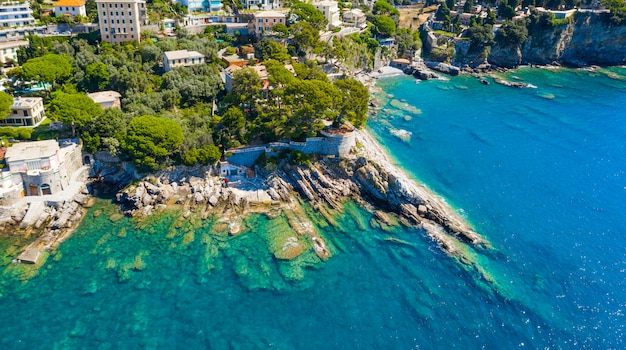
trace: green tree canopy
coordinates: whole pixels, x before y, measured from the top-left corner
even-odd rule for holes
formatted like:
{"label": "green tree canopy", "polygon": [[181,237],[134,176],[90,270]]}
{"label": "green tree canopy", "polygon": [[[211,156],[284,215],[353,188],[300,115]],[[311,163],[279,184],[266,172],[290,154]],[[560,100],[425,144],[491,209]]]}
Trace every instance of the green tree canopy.
{"label": "green tree canopy", "polygon": [[325,29],[328,22],[323,13],[316,9],[313,5],[298,1],[291,5],[290,15],[291,14],[295,15],[301,20],[299,21],[308,23],[316,29],[319,30]]}
{"label": "green tree canopy", "polygon": [[525,21],[506,21],[498,31],[495,37],[495,40],[498,45],[505,46],[515,46],[519,47],[527,40],[528,36],[528,30]]}
{"label": "green tree canopy", "polygon": [[8,115],[11,109],[11,105],[13,104],[13,97],[10,95],[4,92],[0,92],[0,119],[5,119]]}
{"label": "green tree canopy", "polygon": [[338,106],[340,98],[338,89],[333,85],[326,81],[316,80],[305,80],[297,79],[289,83],[285,88],[285,103],[291,110],[288,114],[290,117],[286,124],[286,132],[288,137],[299,139],[315,135],[323,126],[322,120],[335,120],[339,114]]}
{"label": "green tree canopy", "polygon": [[422,47],[422,41],[421,43],[420,35],[418,31],[412,31],[407,28],[398,28],[395,36],[398,47],[398,57],[406,56]]}
{"label": "green tree canopy", "polygon": [[273,59],[282,62],[286,61],[290,59],[290,57],[287,51],[287,48],[283,46],[275,41],[267,38],[262,38],[256,45],[257,50],[262,60]]}
{"label": "green tree canopy", "polygon": [[108,85],[109,81],[109,74],[108,70],[107,65],[101,62],[93,62],[95,63],[88,64],[85,68],[85,75],[84,79],[86,87],[89,91],[101,91]]}
{"label": "green tree canopy", "polygon": [[389,37],[395,34],[396,30],[396,25],[394,21],[389,17],[385,15],[381,15],[376,17],[375,23],[374,23],[376,31],[378,34],[384,37]]}
{"label": "green tree canopy", "polygon": [[492,46],[495,42],[493,33],[491,25],[486,25],[482,26],[471,27],[466,30],[464,35],[469,39],[471,44],[470,49],[474,52],[482,52],[486,46]]}
{"label": "green tree canopy", "polygon": [[116,156],[119,146],[119,142],[125,135],[129,119],[127,115],[117,108],[110,108],[104,110],[101,114],[96,116],[83,127],[83,132],[80,137],[83,141],[83,147],[91,152],[96,152],[103,146],[107,146],[107,150]]}
{"label": "green tree canopy", "polygon": [[221,79],[217,70],[214,66],[204,64],[190,67],[177,67],[164,75],[164,87],[169,90],[179,93],[181,97],[181,102],[185,105],[190,106],[198,102],[209,102],[213,100],[219,91],[221,83]]}
{"label": "green tree canopy", "polygon": [[257,99],[263,87],[263,84],[257,72],[251,68],[244,68],[238,70],[233,73],[232,84],[232,93],[230,97],[235,105],[242,108],[254,108]]}
{"label": "green tree canopy", "polygon": [[127,133],[121,143],[121,147],[134,159],[136,163],[151,168],[157,168],[165,164],[169,156],[176,152],[184,140],[182,128],[179,124],[172,120],[160,117],[144,115],[133,119],[129,122]]}
{"label": "green tree canopy", "polygon": [[221,143],[227,148],[238,146],[240,141],[246,142],[246,131],[247,133],[246,124],[247,122],[244,113],[239,107],[231,106],[222,116],[217,118],[217,129],[219,133],[217,136]]}
{"label": "green tree canopy", "polygon": [[384,14],[388,16],[399,16],[399,11],[396,9],[385,0],[377,0],[374,4],[372,10],[375,15],[379,15]]}
{"label": "green tree canopy", "polygon": [[216,146],[211,144],[196,148],[192,148],[186,151],[182,155],[182,160],[184,164],[190,166],[198,164],[202,164],[211,165],[216,163],[220,159],[221,155],[219,148]]}
{"label": "green tree canopy", "polygon": [[453,9],[454,9],[456,2],[456,0],[445,0],[445,3],[448,8],[452,10]]}
{"label": "green tree canopy", "polygon": [[268,60],[264,62],[269,76],[268,78],[269,82],[272,86],[279,86],[289,82],[293,80],[294,76],[282,63],[275,60]]}
{"label": "green tree canopy", "polygon": [[69,59],[63,56],[56,54],[47,54],[43,56],[30,59],[22,65],[22,73],[24,78],[28,80],[33,80],[54,83],[63,78],[69,77],[71,73],[72,67]]}
{"label": "green tree canopy", "polygon": [[367,114],[369,98],[369,91],[360,81],[353,79],[343,79],[335,81],[334,85],[336,86],[339,92],[339,96],[341,97],[340,118],[344,118],[352,123],[356,127],[363,127],[367,119]]}
{"label": "green tree canopy", "polygon": [[59,91],[53,94],[49,107],[49,112],[53,118],[62,122],[67,125],[69,125],[73,122],[77,128],[81,129],[95,117],[96,117],[103,113],[103,109],[86,95],[82,93],[67,93]]}
{"label": "green tree canopy", "polygon": [[[509,4],[509,1],[505,0],[504,0],[502,1],[501,1],[498,7],[498,11],[497,15],[502,18],[509,20],[510,20],[516,15],[514,7]],[[558,0],[561,1],[563,0]]]}
{"label": "green tree canopy", "polygon": [[436,20],[441,21],[445,21],[446,19],[450,22],[450,10],[444,1],[438,8],[435,14],[435,16]]}
{"label": "green tree canopy", "polygon": [[308,23],[304,22],[299,22],[292,27],[293,39],[295,45],[301,54],[308,54],[318,47],[320,38],[319,31],[312,26]]}
{"label": "green tree canopy", "polygon": [[463,7],[463,12],[466,13],[471,13],[472,9],[473,1],[469,0],[466,0]]}

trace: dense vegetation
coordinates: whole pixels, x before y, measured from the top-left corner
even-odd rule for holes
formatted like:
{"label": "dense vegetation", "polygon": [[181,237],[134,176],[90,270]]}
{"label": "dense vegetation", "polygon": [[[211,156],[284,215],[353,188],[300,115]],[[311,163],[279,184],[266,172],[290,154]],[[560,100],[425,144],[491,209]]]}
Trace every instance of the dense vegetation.
{"label": "dense vegetation", "polygon": [[[330,81],[318,61],[343,65],[352,69],[371,66],[374,54],[380,47],[370,42],[370,33],[333,39],[334,46],[320,41],[318,28],[326,25],[325,19],[312,5],[300,4],[293,7],[294,16],[308,19],[277,28],[277,34],[285,39],[283,43],[265,39],[256,43],[257,56],[267,68],[268,78],[261,78],[253,68],[243,68],[233,73],[232,93],[225,93],[219,71],[226,66],[218,57],[218,49],[237,44],[238,37],[219,45],[216,39],[217,30],[212,29],[201,35],[189,36],[182,33],[177,37],[114,45],[102,42],[98,45],[79,38],[29,38],[31,47],[21,49],[18,55],[21,66],[10,71],[15,90],[24,81],[43,81],[52,84],[52,91],[43,93],[49,118],[63,122],[67,132],[80,137],[86,150],[92,152],[103,150],[134,161],[146,170],[179,163],[190,165],[213,163],[221,157],[220,144],[227,148],[253,143],[286,139],[302,139],[314,135],[328,123],[350,122],[357,127],[364,126],[369,92],[360,82],[349,78]],[[160,62],[163,52],[179,49],[195,50],[205,55],[207,63],[189,68],[180,67],[165,73]],[[85,93],[113,89],[122,95],[122,110],[112,109],[102,110]],[[4,133],[12,137],[54,137],[53,133]],[[0,94],[0,113],[11,105],[10,96]],[[419,44],[411,33],[404,33],[407,48]],[[291,56],[300,56],[299,61],[291,61]]]}

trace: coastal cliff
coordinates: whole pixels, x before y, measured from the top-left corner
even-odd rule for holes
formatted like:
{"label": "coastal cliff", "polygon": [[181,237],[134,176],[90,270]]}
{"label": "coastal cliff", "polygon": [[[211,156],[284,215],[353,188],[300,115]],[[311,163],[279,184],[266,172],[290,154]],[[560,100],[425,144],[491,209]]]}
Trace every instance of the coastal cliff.
{"label": "coastal cliff", "polygon": [[521,46],[509,45],[496,45],[491,48],[488,59],[490,64],[501,67],[512,68],[522,64],[534,64],[538,65],[559,64],[577,67],[595,65],[621,65],[626,63],[626,25],[612,25],[608,18],[603,14],[577,12],[565,24],[557,24],[539,23],[529,28],[529,34],[527,39]]}

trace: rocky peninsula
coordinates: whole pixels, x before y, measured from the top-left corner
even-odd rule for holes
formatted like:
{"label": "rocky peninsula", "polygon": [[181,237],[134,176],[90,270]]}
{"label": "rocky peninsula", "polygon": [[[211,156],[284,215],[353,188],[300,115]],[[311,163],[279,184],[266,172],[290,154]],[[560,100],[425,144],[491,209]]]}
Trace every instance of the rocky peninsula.
{"label": "rocky peninsula", "polygon": [[[310,205],[332,225],[334,216],[342,212],[346,201],[351,200],[363,205],[375,214],[371,224],[380,227],[399,225],[421,229],[447,254],[480,273],[486,280],[490,279],[477,263],[467,247],[489,248],[489,243],[482,237],[446,202],[423,185],[416,182],[395,165],[367,131],[355,129],[356,146],[348,157],[313,157],[311,164],[305,165],[283,160],[277,169],[256,177],[226,184],[223,178],[218,175],[215,167],[178,167],[145,177],[122,190],[115,196],[124,215],[141,216],[150,215],[171,205],[183,205],[183,217],[200,212],[203,219],[214,215],[231,236],[241,234],[245,217],[253,213],[261,213],[273,217],[283,214],[288,218],[289,224],[295,235],[283,239],[273,252],[277,259],[294,259],[310,247],[323,261],[333,255],[326,247],[325,241],[306,214],[303,205]],[[264,170],[257,166],[257,173],[263,174]]]}

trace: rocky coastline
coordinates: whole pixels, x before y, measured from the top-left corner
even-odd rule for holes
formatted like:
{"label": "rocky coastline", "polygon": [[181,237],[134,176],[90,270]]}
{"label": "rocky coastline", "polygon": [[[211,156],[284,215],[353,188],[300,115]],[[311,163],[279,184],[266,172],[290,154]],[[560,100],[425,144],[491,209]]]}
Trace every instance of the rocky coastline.
{"label": "rocky coastline", "polygon": [[87,188],[87,167],[84,167],[75,179],[74,188],[61,195],[49,195],[45,197],[24,199],[12,206],[0,208],[0,232],[6,235],[22,235],[29,243],[17,250],[18,255],[14,257],[13,262],[20,263],[38,264],[42,253],[53,250],[69,237],[83,219],[87,209],[94,205],[95,198],[91,196]]}
{"label": "rocky coastline", "polygon": [[[316,157],[310,165],[301,165],[283,161],[278,168],[265,176],[226,185],[213,168],[207,167],[184,168],[178,167],[148,176],[119,192],[115,197],[124,215],[133,216],[146,216],[175,204],[183,206],[184,216],[200,212],[203,219],[217,215],[221,223],[226,224],[230,235],[239,235],[246,214],[262,213],[272,217],[285,213],[289,219],[289,225],[297,235],[293,239],[284,241],[281,249],[274,253],[277,258],[293,259],[308,245],[324,261],[332,254],[326,247],[325,241],[305,214],[301,204],[305,202],[312,206],[332,225],[334,216],[342,212],[344,203],[348,200],[353,200],[374,212],[375,225],[380,226],[402,225],[422,229],[447,254],[470,266],[478,267],[467,248],[471,246],[480,249],[489,247],[489,243],[482,237],[451,207],[442,199],[422,185],[414,181],[394,164],[367,131],[355,130],[358,145],[351,156],[342,158],[326,157]],[[298,247],[298,241],[304,239],[307,244]]]}
{"label": "rocky coastline", "polygon": [[[201,215],[202,219],[218,218],[218,224],[231,235],[238,235],[245,231],[245,218],[251,214],[260,213],[269,217],[286,216],[293,235],[281,241],[273,252],[277,259],[292,260],[310,248],[323,261],[333,256],[325,240],[306,213],[304,204],[311,205],[329,224],[334,225],[334,217],[343,212],[346,201],[353,200],[375,213],[370,225],[383,228],[400,225],[421,229],[447,254],[480,273],[486,280],[490,279],[479,266],[470,248],[481,249],[489,248],[489,243],[482,237],[444,200],[422,185],[417,183],[393,163],[385,152],[366,130],[354,130],[357,145],[347,157],[332,157],[314,156],[311,165],[295,164],[284,158],[271,172],[257,166],[257,176],[232,183],[225,183],[216,166],[176,167],[144,176],[140,175],[131,164],[104,153],[95,155],[90,174],[92,183],[71,199],[54,206],[48,206],[36,220],[29,224],[23,224],[26,208],[17,208],[1,223],[4,230],[22,225],[21,232],[41,232],[36,240],[23,250],[20,257],[33,248],[40,252],[54,248],[71,234],[92,202],[93,182],[101,181],[117,191],[114,201],[120,205],[120,215],[143,217],[155,214],[169,207],[176,206],[183,208],[182,219],[195,215]],[[375,73],[359,77],[368,86],[373,89]],[[398,70],[385,69],[385,74],[398,74]]]}

